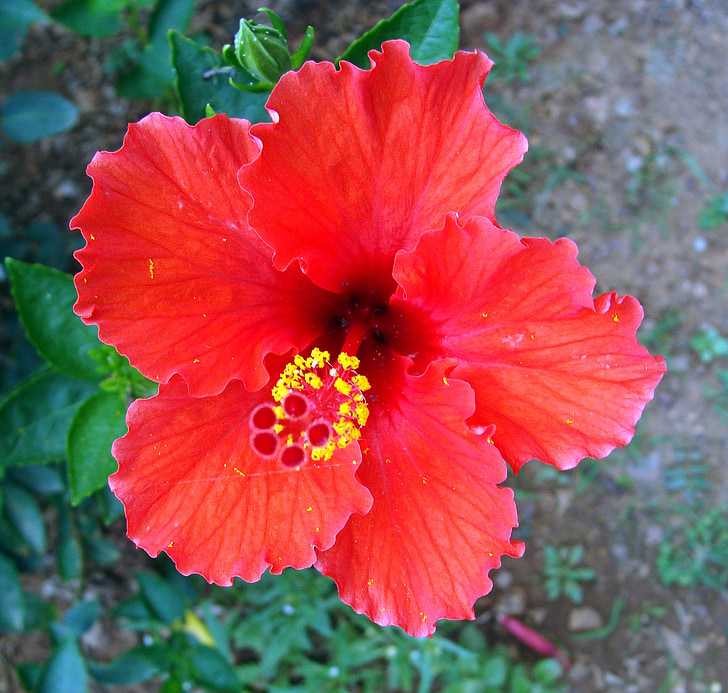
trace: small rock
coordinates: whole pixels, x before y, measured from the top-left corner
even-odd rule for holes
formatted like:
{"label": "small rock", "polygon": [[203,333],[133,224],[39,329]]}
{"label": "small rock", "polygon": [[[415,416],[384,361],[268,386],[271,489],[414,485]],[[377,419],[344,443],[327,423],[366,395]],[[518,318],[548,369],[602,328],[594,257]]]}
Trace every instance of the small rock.
{"label": "small rock", "polygon": [[617,36],[621,34],[628,28],[629,24],[628,18],[623,16],[618,19],[608,26],[607,31],[611,36]]}
{"label": "small rock", "polygon": [[695,662],[695,658],[690,652],[685,641],[681,638],[679,634],[667,627],[663,627],[662,633],[665,644],[676,665],[682,670],[687,671],[692,669]]}
{"label": "small rock", "polygon": [[584,15],[586,11],[585,3],[578,3],[574,4],[566,3],[560,3],[557,10],[559,15],[563,18],[569,20],[573,20],[578,19]]}
{"label": "small rock", "polygon": [[74,199],[80,196],[80,190],[73,180],[67,179],[58,184],[53,191],[53,197],[58,200],[69,200]]}
{"label": "small rock", "polygon": [[707,250],[708,246],[706,239],[701,236],[697,236],[693,241],[693,248],[696,253],[702,253]]}
{"label": "small rock", "polygon": [[498,613],[519,616],[525,613],[527,600],[525,589],[519,587],[515,587],[506,592],[498,601],[496,609]]}
{"label": "small rock", "polygon": [[513,576],[511,572],[502,568],[494,572],[493,579],[494,584],[500,589],[504,590],[510,588],[513,583]]}
{"label": "small rock", "polygon": [[613,107],[613,111],[617,116],[622,117],[627,117],[631,115],[634,109],[634,106],[632,100],[626,97],[621,97],[616,100]]}
{"label": "small rock", "polygon": [[571,632],[580,632],[594,630],[603,627],[603,621],[599,613],[593,608],[589,606],[581,606],[571,610],[568,621],[568,627]]}
{"label": "small rock", "polygon": [[598,33],[604,29],[604,23],[597,13],[590,13],[585,19],[582,25],[582,31],[588,35],[593,35]]}

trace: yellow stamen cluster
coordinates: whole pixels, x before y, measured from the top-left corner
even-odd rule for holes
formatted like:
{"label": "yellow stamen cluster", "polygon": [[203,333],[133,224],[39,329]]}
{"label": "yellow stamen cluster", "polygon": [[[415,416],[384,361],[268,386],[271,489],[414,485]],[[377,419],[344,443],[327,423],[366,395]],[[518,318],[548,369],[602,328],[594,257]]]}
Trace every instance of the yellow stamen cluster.
{"label": "yellow stamen cluster", "polygon": [[[274,428],[277,434],[281,434],[286,427],[288,417],[285,410],[286,398],[295,393],[306,400],[305,421],[307,428],[300,432],[300,443],[305,450],[310,450],[311,458],[317,461],[331,459],[337,449],[342,449],[361,437],[361,429],[368,420],[369,410],[363,393],[371,388],[366,377],[355,372],[360,364],[359,359],[342,352],[338,357],[336,365],[331,365],[329,352],[314,347],[309,357],[298,355],[285,368],[272,390],[273,399],[278,403],[273,409],[278,420]],[[321,435],[320,431],[327,428],[333,435]],[[294,441],[289,434],[286,444],[291,445]],[[318,436],[311,432],[317,429]]]}

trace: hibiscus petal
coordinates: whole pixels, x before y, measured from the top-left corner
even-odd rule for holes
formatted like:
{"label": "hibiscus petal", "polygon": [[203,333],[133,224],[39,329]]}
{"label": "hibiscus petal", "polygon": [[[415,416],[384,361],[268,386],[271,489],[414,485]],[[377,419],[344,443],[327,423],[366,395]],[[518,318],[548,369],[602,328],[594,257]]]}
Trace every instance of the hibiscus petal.
{"label": "hibiscus petal", "polygon": [[481,52],[457,52],[452,60],[425,67],[412,62],[406,42],[393,40],[384,44],[381,52],[371,51],[372,69],[365,72],[343,61],[338,72],[331,63],[307,63],[297,72],[286,73],[273,91],[266,107],[274,112],[274,123],[254,125],[250,131],[263,142],[261,157],[240,171],[240,183],[255,198],[249,223],[275,250],[274,263],[285,269],[293,259],[300,258],[309,277],[320,286],[338,293],[346,286],[355,293],[372,286],[372,278],[378,279],[384,302],[393,288],[391,270],[396,250],[413,247],[422,232],[441,227],[445,212],[453,210],[466,217],[475,213],[493,218],[495,201],[504,177],[522,158],[527,146],[524,135],[500,124],[485,107],[481,89],[492,62]]}
{"label": "hibiscus petal", "polygon": [[263,393],[249,393],[240,381],[232,381],[219,396],[191,398],[182,379],[176,375],[153,399],[136,401],[130,408],[127,419],[129,434],[114,443],[113,452],[120,470],[110,477],[110,487],[125,505],[129,538],[154,557],[162,550],[170,556],[182,574],[200,573],[210,582],[228,586],[235,576],[255,582],[266,568],[277,574],[286,567],[305,568],[315,561],[314,547],[328,548],[351,514],[368,512],[372,496],[354,477],[362,456],[356,444],[337,451],[328,462],[308,460],[298,468],[285,468],[274,458],[265,458],[255,453],[250,443],[252,411],[267,398]]}
{"label": "hibiscus petal", "polygon": [[540,238],[519,239],[516,234],[496,227],[485,218],[473,218],[462,227],[451,215],[441,230],[424,235],[415,251],[398,255],[394,275],[402,289],[392,303],[394,312],[400,311],[408,326],[400,331],[431,335],[421,352],[429,356],[454,357],[460,362],[452,373],[474,386],[477,412],[470,423],[475,426],[497,426],[492,439],[514,470],[533,457],[562,469],[573,467],[584,457],[602,458],[617,446],[628,444],[634,434],[634,426],[666,369],[664,358],[650,356],[634,337],[643,316],[640,304],[630,296],[621,298],[613,293],[592,300],[593,276],[576,262],[577,247],[566,238],[553,242]]}
{"label": "hibiscus petal", "polygon": [[416,377],[405,372],[410,360],[394,356],[389,364],[380,362],[380,369],[371,375],[371,416],[363,432],[368,446],[358,475],[375,499],[367,516],[353,515],[331,548],[320,553],[315,567],[336,581],[341,599],[380,625],[397,624],[413,636],[431,635],[439,618],[473,618],[473,602],[493,587],[487,571],[500,565],[502,555],[521,556],[523,545],[508,539],[517,520],[512,490],[496,486],[506,477],[506,465],[497,450],[486,438],[470,431],[464,421],[474,410],[472,389],[465,382],[446,378],[446,362],[433,363],[424,375]]}
{"label": "hibiscus petal", "polygon": [[245,219],[250,200],[236,182],[237,169],[257,156],[258,147],[249,134],[248,122],[217,116],[190,127],[182,119],[153,114],[130,126],[121,150],[97,153],[87,170],[95,183],[90,197],[70,225],[81,230],[88,244],[75,255],[84,268],[75,278],[79,299],[74,309],[87,323],[98,324],[100,339],[117,347],[148,377],[164,383],[176,372],[184,376],[193,395],[218,394],[232,378],[241,378],[251,390],[261,387],[269,378],[261,363],[267,352],[281,353],[307,345],[323,328],[327,295],[306,279],[296,267],[283,274],[272,266],[271,252],[249,228]]}

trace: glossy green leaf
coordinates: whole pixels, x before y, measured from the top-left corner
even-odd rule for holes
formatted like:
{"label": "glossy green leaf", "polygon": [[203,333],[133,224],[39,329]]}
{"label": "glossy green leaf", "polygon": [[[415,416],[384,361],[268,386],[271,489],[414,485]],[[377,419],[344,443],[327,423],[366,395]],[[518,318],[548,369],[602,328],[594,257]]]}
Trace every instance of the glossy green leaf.
{"label": "glossy green leaf", "polygon": [[19,143],[27,143],[64,132],[74,127],[78,120],[79,110],[75,104],[58,94],[52,92],[36,91],[25,91],[17,93],[5,100],[0,109],[0,124],[6,136]]}
{"label": "glossy green leaf", "polygon": [[17,570],[12,560],[0,553],[0,592],[2,599],[0,606],[0,632],[18,632],[23,630],[25,618],[25,611],[23,595]]}
{"label": "glossy green leaf", "polygon": [[15,388],[0,405],[0,468],[17,465],[49,462],[63,460],[66,454],[66,435],[72,419],[80,403],[96,391],[96,384],[71,378],[61,373],[49,369],[30,377]]}
{"label": "glossy green leaf", "polygon": [[244,118],[252,122],[271,122],[265,107],[269,94],[244,92],[237,89],[230,84],[229,74],[221,70],[223,64],[222,57],[209,48],[203,47],[177,32],[171,32],[172,59],[176,74],[175,84],[178,94],[182,112],[188,123],[194,124],[206,116],[206,106],[209,104],[215,113],[225,113],[231,117]]}
{"label": "glossy green leaf", "polygon": [[241,690],[241,682],[234,669],[221,653],[215,649],[204,645],[195,645],[189,655],[189,660],[192,667],[192,675],[196,684],[217,691],[228,691],[235,692]]}
{"label": "glossy green leaf", "polygon": [[150,656],[147,647],[138,647],[128,651],[106,664],[89,663],[90,674],[100,683],[107,686],[129,685],[149,680],[161,672],[159,668]]}
{"label": "glossy green leaf", "polygon": [[68,637],[59,644],[48,661],[38,688],[38,693],[87,693],[88,685],[85,664],[76,640]]}
{"label": "glossy green leaf", "polygon": [[24,488],[15,484],[6,481],[4,485],[3,508],[6,518],[22,538],[36,553],[40,554],[45,551],[46,541],[46,535],[42,512],[32,494]]}
{"label": "glossy green leaf", "polygon": [[67,0],[51,11],[51,18],[63,24],[75,32],[84,36],[93,36],[102,37],[112,35],[120,31],[123,25],[123,12],[126,5],[126,0]]}
{"label": "glossy green leaf", "polygon": [[123,397],[115,392],[100,391],[81,404],[72,420],[68,433],[68,470],[72,504],[76,505],[92,493],[106,485],[108,476],[116,470],[117,465],[110,453],[113,441],[126,433],[126,403]]}
{"label": "glossy green leaf", "polygon": [[373,49],[379,49],[384,41],[392,39],[404,39],[410,43],[412,59],[421,64],[430,64],[451,58],[458,47],[459,33],[459,6],[457,0],[415,0],[414,2],[404,5],[389,18],[381,21],[375,27],[353,43],[337,61],[346,60],[364,69],[369,69],[370,63],[367,53]]}
{"label": "glossy green leaf", "polygon": [[28,337],[40,355],[61,372],[74,377],[89,380],[100,380],[103,374],[99,372],[98,363],[89,355],[89,350],[103,346],[97,337],[97,327],[84,325],[71,309],[77,297],[71,276],[42,265],[26,263],[8,258],[6,263],[19,316]]}

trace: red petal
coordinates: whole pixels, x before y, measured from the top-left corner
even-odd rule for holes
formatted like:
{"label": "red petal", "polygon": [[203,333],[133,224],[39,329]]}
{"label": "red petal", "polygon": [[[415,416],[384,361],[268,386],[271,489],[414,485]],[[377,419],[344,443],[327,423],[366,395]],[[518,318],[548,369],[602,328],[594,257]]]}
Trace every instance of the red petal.
{"label": "red petal", "polygon": [[474,409],[472,389],[462,381],[445,378],[446,363],[433,363],[424,375],[417,377],[406,374],[407,360],[399,356],[372,376],[371,418],[363,432],[368,446],[358,476],[374,497],[373,509],[365,516],[353,515],[330,549],[320,553],[315,567],[336,581],[341,599],[380,625],[398,624],[413,636],[432,634],[438,618],[473,618],[472,604],[492,588],[487,572],[500,565],[501,555],[521,556],[522,544],[508,540],[517,520],[512,491],[495,485],[506,477],[506,464],[486,436],[474,435],[464,422]]}
{"label": "red petal", "polygon": [[634,336],[643,314],[636,299],[610,294],[591,300],[594,277],[576,261],[577,248],[570,240],[524,239],[496,227],[484,218],[472,219],[462,227],[450,216],[442,230],[423,236],[415,252],[398,255],[394,273],[403,291],[393,302],[393,307],[419,326],[402,329],[403,333],[416,329],[431,336],[422,353],[458,358],[459,364],[452,374],[471,383],[476,393],[476,413],[471,422],[475,426],[496,425],[493,440],[505,458],[516,469],[533,457],[563,469],[572,467],[585,456],[601,458],[617,446],[627,444],[634,434],[634,426],[666,369],[663,357],[651,357]]}
{"label": "red petal", "polygon": [[151,400],[136,400],[128,412],[129,433],[114,443],[113,452],[120,470],[110,477],[110,487],[125,505],[129,537],[152,556],[166,551],[183,574],[200,573],[211,582],[228,586],[236,575],[248,581],[256,581],[268,566],[274,574],[289,566],[297,568],[309,567],[315,560],[314,547],[327,548],[352,513],[366,513],[371,504],[371,495],[354,477],[362,455],[355,444],[337,452],[329,462],[308,461],[299,468],[285,468],[275,459],[265,459],[251,450],[249,418],[253,409],[267,398],[260,393],[248,393],[241,382],[233,381],[219,396],[191,398],[182,379],[175,377]]}
{"label": "red petal", "polygon": [[394,255],[401,248],[413,248],[422,231],[441,227],[445,213],[451,209],[465,216],[480,214],[493,218],[495,201],[505,174],[521,160],[527,147],[524,135],[500,124],[484,106],[481,88],[492,63],[483,53],[457,52],[453,60],[425,67],[412,62],[405,41],[385,42],[382,52],[370,51],[373,68],[365,72],[344,61],[338,72],[331,63],[307,63],[297,72],[287,72],[273,91],[267,106],[278,114],[278,123],[254,125],[251,132],[263,142],[261,157],[240,172],[241,185],[255,198],[249,222],[275,250],[274,263],[281,269],[299,257],[314,283],[337,293],[346,285],[355,293],[372,285],[372,277],[378,278],[383,296],[392,285],[391,272]]}
{"label": "red petal", "polygon": [[260,388],[269,378],[261,363],[267,352],[283,353],[307,345],[325,325],[317,310],[328,299],[295,268],[284,274],[272,267],[271,252],[250,229],[245,221],[250,198],[237,185],[237,169],[257,156],[258,148],[250,136],[248,122],[219,116],[190,127],[182,119],[153,114],[130,127],[121,150],[98,153],[87,169],[95,184],[90,197],[70,226],[80,228],[88,244],[76,254],[84,269],[75,277],[79,298],[74,310],[88,323],[98,324],[101,340],[116,346],[148,377],[164,383],[176,372],[184,376],[193,395],[217,394],[233,378],[242,378],[250,389]]}

